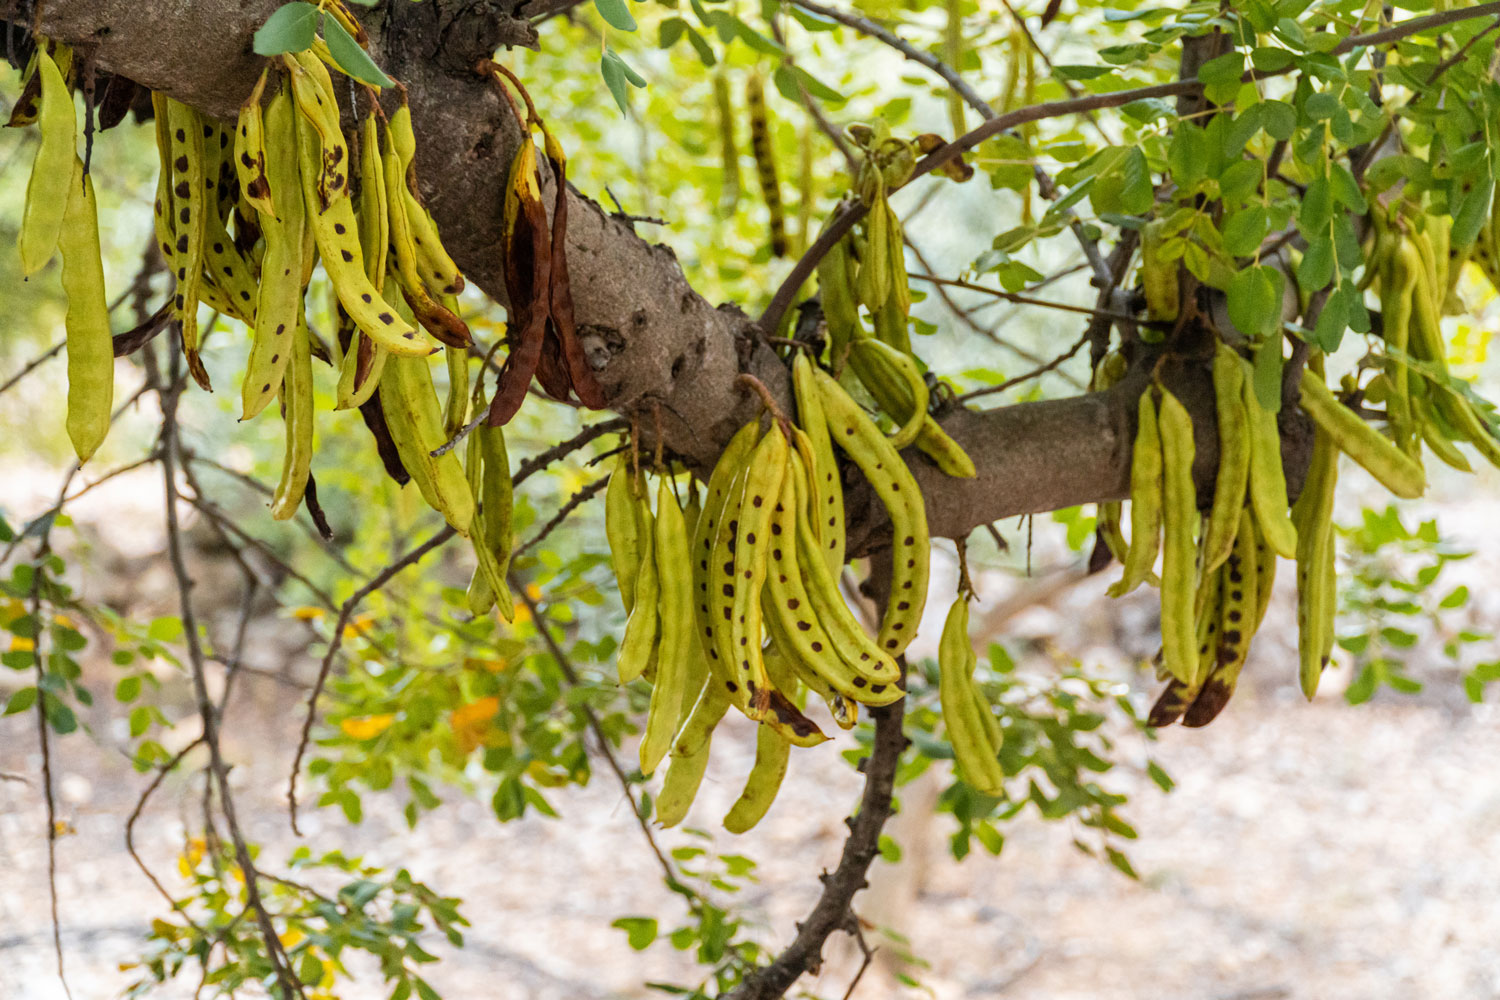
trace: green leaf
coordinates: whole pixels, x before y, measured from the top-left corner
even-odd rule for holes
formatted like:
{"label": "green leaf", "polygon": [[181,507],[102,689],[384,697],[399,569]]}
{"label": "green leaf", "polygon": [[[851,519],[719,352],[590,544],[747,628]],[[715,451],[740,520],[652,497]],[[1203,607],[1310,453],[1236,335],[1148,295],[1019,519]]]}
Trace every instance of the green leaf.
{"label": "green leaf", "polygon": [[1328,238],[1311,240],[1297,269],[1297,282],[1300,290],[1305,293],[1310,293],[1324,288],[1332,278],[1334,270],[1334,252],[1333,241]]}
{"label": "green leaf", "polygon": [[1285,49],[1264,46],[1255,48],[1251,53],[1250,57],[1252,66],[1258,71],[1264,73],[1278,73],[1288,68],[1294,61],[1294,55]]}
{"label": "green leaf", "polygon": [[51,728],[60,735],[67,735],[77,729],[77,719],[72,709],[50,694],[43,694],[43,708]]}
{"label": "green leaf", "polygon": [[336,19],[326,16],[323,20],[323,34],[335,63],[345,75],[375,87],[386,88],[394,86],[394,82],[375,64],[368,54]]}
{"label": "green leaf", "polygon": [[1317,177],[1307,186],[1298,214],[1298,226],[1303,235],[1311,240],[1322,235],[1331,221],[1333,210],[1332,187],[1327,177]]}
{"label": "green leaf", "polygon": [[323,979],[323,964],[310,950],[304,953],[297,967],[297,977],[304,985],[315,986]]}
{"label": "green leaf", "polygon": [[1164,792],[1171,792],[1175,786],[1175,782],[1166,771],[1153,761],[1148,761],[1148,775],[1155,784]]}
{"label": "green leaf", "polygon": [[315,5],[299,1],[284,5],[276,10],[256,32],[253,41],[253,51],[259,55],[268,56],[305,50],[312,45],[315,36],[319,10]]}
{"label": "green leaf", "polygon": [[1296,128],[1296,112],[1290,105],[1279,101],[1262,101],[1262,126],[1269,136],[1279,141],[1291,140]]}
{"label": "green leaf", "polygon": [[1455,213],[1450,241],[1454,247],[1468,246],[1476,240],[1481,229],[1490,218],[1490,208],[1495,186],[1494,180],[1486,177],[1470,190]]}
{"label": "green leaf", "polygon": [[121,679],[116,686],[115,693],[116,700],[122,703],[129,703],[139,696],[141,688],[141,675],[131,675]]}
{"label": "green leaf", "polygon": [[1444,609],[1451,609],[1459,607],[1463,605],[1467,602],[1469,595],[1468,586],[1460,585],[1453,590],[1441,601],[1439,606]]}
{"label": "green leaf", "polygon": [[901,860],[902,852],[898,843],[890,836],[881,834],[878,841],[878,851],[883,859],[892,864],[897,863]]}
{"label": "green leaf", "polygon": [[716,65],[717,59],[710,45],[700,32],[688,25],[687,34],[690,43],[696,52],[704,66],[711,68]]}
{"label": "green leaf", "polygon": [[1281,304],[1282,274],[1269,266],[1262,265],[1241,270],[1231,279],[1227,291],[1227,306],[1230,319],[1240,331],[1249,336],[1269,336],[1279,329],[1281,322]]}
{"label": "green leaf", "polygon": [[1206,85],[1233,83],[1237,85],[1244,70],[1244,55],[1236,50],[1207,61],[1198,70],[1198,80]]}
{"label": "green leaf", "polygon": [[1249,257],[1255,254],[1261,242],[1269,232],[1269,214],[1265,206],[1255,205],[1234,213],[1225,219],[1222,225],[1222,234],[1225,251],[1234,257]]}
{"label": "green leaf", "polygon": [[601,60],[601,74],[623,116],[628,113],[628,94],[627,83],[637,87],[645,87],[647,82],[612,49],[607,48]]}
{"label": "green leaf", "polygon": [[1366,201],[1351,171],[1341,163],[1334,161],[1330,164],[1329,181],[1333,199],[1338,203],[1361,215],[1367,212]]}
{"label": "green leaf", "polygon": [[662,49],[668,49],[675,45],[683,36],[688,26],[682,18],[673,17],[662,21],[659,27],[658,46]]}
{"label": "green leaf", "polygon": [[159,642],[173,642],[181,638],[184,633],[183,624],[180,617],[168,615],[154,619],[148,628],[148,637]]}
{"label": "green leaf", "polygon": [[131,738],[138,738],[146,732],[152,721],[152,712],[150,708],[143,705],[132,710],[129,716],[129,731]]}
{"label": "green leaf", "polygon": [[595,0],[595,8],[608,25],[622,31],[631,32],[636,30],[637,24],[630,11],[626,0]]}
{"label": "green leaf", "polygon": [[27,710],[35,704],[38,692],[36,686],[26,686],[14,692],[7,703],[3,714],[9,716]]}
{"label": "green leaf", "polygon": [[658,935],[658,922],[655,918],[643,917],[622,917],[612,922],[611,926],[624,930],[627,934],[627,939],[631,948],[638,951],[644,950],[654,942]]}

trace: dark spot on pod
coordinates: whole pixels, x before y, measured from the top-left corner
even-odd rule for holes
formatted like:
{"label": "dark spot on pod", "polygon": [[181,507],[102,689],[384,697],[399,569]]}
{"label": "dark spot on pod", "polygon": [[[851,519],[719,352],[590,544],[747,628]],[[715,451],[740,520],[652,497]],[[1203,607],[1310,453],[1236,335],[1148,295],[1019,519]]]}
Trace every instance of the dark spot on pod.
{"label": "dark spot on pod", "polygon": [[227,147],[228,143],[228,133],[220,133],[220,146],[221,150]]}
{"label": "dark spot on pod", "polygon": [[1226,631],[1225,636],[1226,641],[1237,644],[1240,640],[1241,636],[1239,629],[1234,629]]}
{"label": "dark spot on pod", "polygon": [[186,271],[186,267],[179,267],[177,271],[177,276],[179,281],[185,280]]}
{"label": "dark spot on pod", "polygon": [[1243,595],[1242,591],[1238,590],[1231,591],[1231,599],[1235,601],[1243,600]]}
{"label": "dark spot on pod", "polygon": [[721,608],[723,617],[725,621],[732,621],[732,610],[728,607]]}
{"label": "dark spot on pod", "polygon": [[243,290],[239,293],[242,301],[250,301],[251,297],[250,292]]}
{"label": "dark spot on pod", "polygon": [[700,561],[700,569],[707,570],[708,566],[708,562],[706,558]]}
{"label": "dark spot on pod", "polygon": [[878,694],[884,691],[887,685],[883,684],[876,684],[871,687],[872,693]]}
{"label": "dark spot on pod", "polygon": [[722,595],[728,597],[732,597],[734,592],[733,584],[724,584],[722,587]]}
{"label": "dark spot on pod", "polygon": [[907,568],[909,569],[914,568],[915,564],[915,559],[909,559],[907,563]]}
{"label": "dark spot on pod", "polygon": [[161,250],[164,256],[170,256],[172,252],[170,245],[165,242],[161,244]]}
{"label": "dark spot on pod", "polygon": [[157,216],[161,216],[163,213],[163,208],[161,200],[157,199],[154,203],[155,212]]}
{"label": "dark spot on pod", "polygon": [[203,126],[203,136],[207,138],[212,136],[214,130],[212,126],[207,124]]}
{"label": "dark spot on pod", "polygon": [[279,362],[279,354],[273,354],[271,361],[274,364]]}
{"label": "dark spot on pod", "polygon": [[774,560],[780,561],[783,557],[782,549],[778,547],[774,549],[772,555]]}
{"label": "dark spot on pod", "polygon": [[391,314],[387,312],[381,312],[378,317],[381,322],[388,325],[392,324],[394,320]]}
{"label": "dark spot on pod", "polygon": [[731,693],[738,692],[738,686],[734,681],[730,680],[731,681],[726,681],[726,687]]}
{"label": "dark spot on pod", "polygon": [[752,545],[756,543],[756,536],[754,532],[747,532],[747,542]]}
{"label": "dark spot on pod", "polygon": [[779,574],[779,583],[787,583],[787,576],[784,574]]}
{"label": "dark spot on pod", "polygon": [[794,610],[800,606],[800,600],[795,598],[788,598],[787,605],[788,609]]}
{"label": "dark spot on pod", "polygon": [[240,158],[240,162],[247,168],[253,168],[254,162],[248,153],[241,153]]}
{"label": "dark spot on pod", "polygon": [[186,198],[190,195],[191,191],[190,185],[185,181],[180,181],[174,188],[174,194],[180,198]]}
{"label": "dark spot on pod", "polygon": [[719,659],[717,652],[712,649],[708,650],[710,656],[714,661]]}
{"label": "dark spot on pod", "polygon": [[753,571],[750,569],[746,569],[743,574],[746,579],[751,579],[753,575]]}
{"label": "dark spot on pod", "polygon": [[224,272],[227,277],[233,277],[233,271],[231,267],[226,265],[224,268]]}
{"label": "dark spot on pod", "polygon": [[914,537],[909,535],[904,540],[904,545],[913,545],[915,541]]}
{"label": "dark spot on pod", "polygon": [[830,516],[828,523],[830,527],[836,527],[836,518]]}
{"label": "dark spot on pod", "polygon": [[179,156],[174,162],[174,169],[180,172],[185,172],[189,166],[187,158],[184,156]]}
{"label": "dark spot on pod", "polygon": [[910,603],[906,601],[902,601],[898,603],[898,610],[903,611],[907,611],[910,607]]}
{"label": "dark spot on pod", "polygon": [[414,332],[408,332],[402,335],[405,339],[412,340],[416,338]]}
{"label": "dark spot on pod", "polygon": [[861,652],[860,657],[860,661],[867,661],[872,657],[866,652]]}
{"label": "dark spot on pod", "polygon": [[280,335],[284,334],[286,328],[285,324],[278,324],[275,334],[279,336]]}
{"label": "dark spot on pod", "polygon": [[797,623],[797,628],[801,631],[805,632],[811,630],[811,623],[799,620]]}
{"label": "dark spot on pod", "polygon": [[1201,656],[1206,654],[1209,647],[1206,643],[1200,645],[1199,654]]}
{"label": "dark spot on pod", "polygon": [[773,523],[771,526],[771,531],[773,535],[779,535],[782,533],[782,529],[779,524]]}
{"label": "dark spot on pod", "polygon": [[1230,582],[1237,584],[1242,581],[1242,575],[1237,569],[1232,569],[1230,575]]}
{"label": "dark spot on pod", "polygon": [[763,498],[758,495],[753,498],[752,503],[754,507],[758,508],[763,505]]}
{"label": "dark spot on pod", "polygon": [[898,631],[903,630],[905,626],[905,622],[895,622],[892,626],[893,630]]}
{"label": "dark spot on pod", "polygon": [[185,131],[180,128],[175,131],[176,140],[183,143],[186,139]]}
{"label": "dark spot on pod", "polygon": [[821,652],[823,649],[821,642],[815,640],[811,642],[810,647],[814,652]]}
{"label": "dark spot on pod", "polygon": [[908,580],[903,582],[902,589],[908,590],[912,589],[912,581]]}
{"label": "dark spot on pod", "polygon": [[899,491],[900,487],[899,483],[893,481],[890,483],[890,487],[893,492]]}
{"label": "dark spot on pod", "polygon": [[269,392],[271,387],[267,384],[263,386],[262,393]]}
{"label": "dark spot on pod", "polygon": [[340,251],[342,259],[345,263],[349,263],[353,261],[353,255],[349,250],[345,249]]}
{"label": "dark spot on pod", "polygon": [[848,427],[845,431],[846,435],[851,436],[855,434],[854,428]]}
{"label": "dark spot on pod", "polygon": [[886,641],[886,648],[893,649],[897,647],[898,643],[896,639],[893,638]]}
{"label": "dark spot on pod", "polygon": [[179,215],[180,221],[185,224],[190,221],[190,210],[186,207],[184,207],[180,210]]}
{"label": "dark spot on pod", "polygon": [[340,235],[346,234],[346,227],[341,223],[336,222],[334,225],[335,232]]}
{"label": "dark spot on pod", "polygon": [[179,237],[176,244],[178,252],[186,252],[188,248],[188,237],[185,235]]}
{"label": "dark spot on pod", "polygon": [[734,571],[734,566],[732,561],[726,561],[723,566],[723,572],[727,575],[733,575]]}
{"label": "dark spot on pod", "polygon": [[1242,618],[1242,613],[1237,609],[1233,609],[1228,612],[1227,616],[1230,622],[1236,624],[1240,622]]}
{"label": "dark spot on pod", "polygon": [[174,295],[174,305],[177,310],[181,311],[184,306],[184,297],[180,294]]}
{"label": "dark spot on pod", "polygon": [[867,682],[861,677],[854,677],[851,683],[856,687],[861,688],[865,687]]}

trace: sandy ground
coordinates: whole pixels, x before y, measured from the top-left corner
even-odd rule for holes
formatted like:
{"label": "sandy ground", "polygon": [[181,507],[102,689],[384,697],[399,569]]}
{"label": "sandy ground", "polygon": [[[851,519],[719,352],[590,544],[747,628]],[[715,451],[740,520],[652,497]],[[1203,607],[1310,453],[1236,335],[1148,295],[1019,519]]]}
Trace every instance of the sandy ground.
{"label": "sandy ground", "polygon": [[[1281,593],[1241,691],[1223,717],[1206,731],[1167,730],[1155,744],[1126,733],[1109,785],[1133,796],[1125,813],[1142,835],[1128,850],[1142,879],[1135,883],[1072,848],[1073,829],[1026,814],[1008,827],[1005,852],[954,863],[946,852],[952,822],[925,809],[941,786],[925,778],[900,792],[907,807],[890,829],[905,854],[897,866],[880,863],[857,909],[871,927],[891,927],[909,938],[921,992],[897,985],[889,942],[854,996],[1008,997],[1018,1000],[1500,998],[1500,814],[1500,729],[1493,706],[1471,706],[1457,691],[1455,674],[1423,666],[1432,658],[1419,649],[1412,672],[1430,682],[1426,693],[1352,708],[1337,698],[1340,676],[1329,677],[1330,694],[1307,706],[1291,689],[1290,593]],[[328,811],[304,819],[305,844],[363,854],[372,863],[402,867],[440,891],[461,895],[472,926],[463,951],[440,946],[430,980],[451,1000],[660,996],[642,987],[644,980],[690,981],[693,967],[664,942],[637,954],[608,922],[625,914],[656,916],[667,931],[682,914],[610,777],[602,771],[591,787],[553,796],[563,818],[496,823],[484,798],[451,804],[408,832],[396,801],[367,795],[365,823],[353,828]],[[161,901],[123,852],[122,824],[144,784],[117,752],[123,738],[99,718],[95,741],[77,735],[61,742],[54,762],[62,814],[78,831],[60,841],[58,883],[69,982],[76,1000],[116,997],[132,977],[117,966],[133,957]],[[689,823],[715,832],[715,847],[757,858],[760,878],[739,900],[769,946],[785,942],[817,893],[816,871],[834,863],[860,779],[831,752],[798,753],[787,786],[764,824],[741,839],[717,829],[754,752],[747,724],[730,724]],[[0,783],[0,998],[50,1000],[64,996],[53,971],[34,733],[28,720],[10,719],[0,729],[0,771],[26,777]],[[986,588],[986,609],[1004,608],[1021,587],[1041,588],[1048,600],[1005,622],[1007,638],[1071,651],[1132,681],[1143,704],[1152,694],[1128,665],[1148,644],[1152,600],[1101,601],[1102,580],[1052,588],[1045,573],[1035,581],[995,582]],[[274,862],[295,847],[280,796],[298,717],[286,688],[251,680],[230,713],[228,749],[248,834]],[[192,787],[167,784],[137,829],[144,856],[176,888],[175,859],[197,808]],[[832,941],[822,976],[799,985],[814,996],[841,997],[856,964],[847,938]],[[1482,548],[1494,507],[1456,503],[1444,521],[1463,543]],[[1485,628],[1500,625],[1500,594],[1478,588],[1470,619]],[[1500,553],[1493,546],[1460,569],[1475,585],[1498,578]],[[1178,789],[1162,796],[1144,775],[1148,754],[1176,777]],[[347,998],[380,997],[377,978],[337,991]],[[143,537],[126,556],[149,559],[154,545]],[[667,847],[692,841],[675,830],[661,836]],[[1059,556],[1040,546],[1039,566]]]}

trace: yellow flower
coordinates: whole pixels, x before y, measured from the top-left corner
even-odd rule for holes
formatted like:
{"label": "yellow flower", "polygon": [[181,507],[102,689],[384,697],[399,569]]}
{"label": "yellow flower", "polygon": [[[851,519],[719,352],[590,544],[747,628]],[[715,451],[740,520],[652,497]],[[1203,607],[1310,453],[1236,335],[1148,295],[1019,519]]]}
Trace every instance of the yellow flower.
{"label": "yellow flower", "polygon": [[508,661],[504,658],[485,659],[469,657],[464,660],[464,670],[481,670],[492,673],[502,672],[508,669],[509,665]]}
{"label": "yellow flower", "polygon": [[366,632],[374,622],[373,616],[369,614],[360,614],[353,619],[345,626],[342,637],[346,640],[353,639]]}
{"label": "yellow flower", "polygon": [[303,621],[308,621],[320,619],[326,614],[325,609],[313,606],[302,606],[292,610],[291,614],[293,618]]}
{"label": "yellow flower", "polygon": [[391,726],[395,715],[388,713],[374,715],[354,718],[346,718],[340,722],[340,729],[349,737],[356,740],[369,740],[378,736]]}
{"label": "yellow flower", "polygon": [[290,949],[304,939],[305,935],[299,928],[291,927],[277,936],[283,947]]}
{"label": "yellow flower", "polygon": [[[511,624],[517,626],[524,624],[531,620],[531,615],[529,607],[519,602],[514,605]],[[497,617],[499,617],[499,612],[497,611]]]}
{"label": "yellow flower", "polygon": [[450,721],[459,747],[466,755],[485,742],[486,731],[490,728],[490,723],[498,713],[499,703],[497,697],[487,696],[457,708],[451,714]]}
{"label": "yellow flower", "polygon": [[76,626],[73,620],[68,616],[64,614],[55,614],[52,621],[59,626],[76,630]]}
{"label": "yellow flower", "polygon": [[37,644],[32,639],[16,636],[11,639],[10,651],[31,652],[35,650]]}

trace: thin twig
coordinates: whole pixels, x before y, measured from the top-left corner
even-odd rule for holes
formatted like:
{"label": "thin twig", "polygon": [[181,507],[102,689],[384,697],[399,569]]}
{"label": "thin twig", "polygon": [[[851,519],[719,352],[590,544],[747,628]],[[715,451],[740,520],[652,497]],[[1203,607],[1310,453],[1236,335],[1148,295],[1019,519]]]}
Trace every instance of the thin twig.
{"label": "thin twig", "polygon": [[202,722],[204,741],[209,751],[209,769],[219,794],[219,805],[228,828],[238,864],[243,875],[248,908],[253,912],[278,984],[287,997],[295,996],[307,1000],[300,981],[292,971],[289,960],[259,892],[259,874],[241,830],[228,783],[228,770],[221,751],[216,710],[207,688],[206,669],[191,596],[192,582],[186,566],[181,528],[177,515],[178,492],[176,478],[179,445],[177,411],[182,385],[178,377],[179,353],[172,351],[168,386],[158,389],[162,407],[161,454],[165,492],[168,552],[177,588],[196,702]]}
{"label": "thin twig", "polygon": [[[631,791],[629,778],[613,752],[610,742],[593,710],[586,704],[580,704],[578,708],[592,732],[607,763],[621,785],[622,790],[630,804],[632,813],[664,873],[667,882],[676,891],[697,896],[680,881],[674,868],[658,844],[652,831]],[[551,632],[552,624],[541,608],[539,602],[531,597],[521,580],[512,572],[508,577],[512,589],[525,604],[537,625],[544,642],[559,669],[574,688],[582,687],[582,678]]]}
{"label": "thin twig", "polygon": [[340,606],[328,648],[320,664],[318,674],[308,698],[306,712],[289,779],[288,794],[290,823],[294,833],[301,836],[297,823],[296,785],[301,761],[310,742],[311,731],[317,715],[317,701],[325,685],[335,658],[341,646],[345,627],[356,608],[372,593],[382,587],[403,570],[415,563],[456,536],[458,532],[450,525],[446,525],[427,540],[404,554],[373,577]]}
{"label": "thin twig", "polygon": [[559,509],[537,534],[515,550],[514,555],[519,555],[529,550],[541,542],[583,504],[604,490],[609,481],[610,476],[603,476],[596,479],[572,495]]}
{"label": "thin twig", "polygon": [[128,853],[136,865],[159,893],[175,911],[179,912],[190,925],[202,933],[202,929],[159,880],[140,856],[134,844],[134,829],[150,798],[167,777],[190,752],[203,743],[204,738],[201,734],[182,749],[169,760],[158,768],[156,774],[138,799],[125,825],[125,845]]}
{"label": "thin twig", "polygon": [[1031,371],[1007,380],[999,384],[971,391],[957,397],[957,402],[962,403],[988,395],[999,393],[1039,377],[1053,371],[1075,355],[1090,342],[1090,334],[1086,331],[1068,350],[1051,361]]}
{"label": "thin twig", "polygon": [[909,277],[936,285],[952,287],[985,294],[1017,304],[1046,308],[1144,325],[1150,325],[1133,315],[1113,312],[1106,310],[1037,298],[1020,293],[1015,293],[958,279],[941,278],[931,274],[913,273]]}
{"label": "thin twig", "polygon": [[65,345],[65,341],[59,341],[44,353],[26,364],[22,369],[0,386],[1,395],[23,379],[35,369],[61,352]]}

